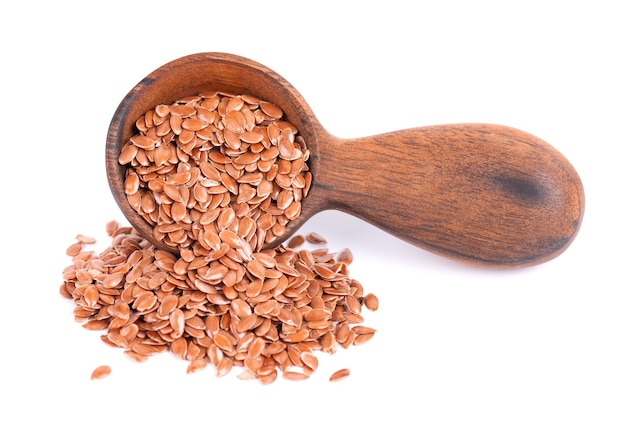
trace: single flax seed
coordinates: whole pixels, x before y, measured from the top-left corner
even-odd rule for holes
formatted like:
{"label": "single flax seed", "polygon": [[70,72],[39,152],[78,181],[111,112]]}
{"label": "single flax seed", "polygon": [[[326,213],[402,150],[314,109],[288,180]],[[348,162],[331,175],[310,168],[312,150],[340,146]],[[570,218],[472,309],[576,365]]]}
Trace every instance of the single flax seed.
{"label": "single flax seed", "polygon": [[364,298],[364,304],[366,308],[372,311],[374,311],[378,310],[379,302],[377,296],[371,293],[368,293]]}
{"label": "single flax seed", "polygon": [[92,380],[97,379],[102,379],[110,375],[111,371],[111,370],[110,366],[106,365],[101,365],[103,366],[99,366],[92,371],[91,378]]}
{"label": "single flax seed", "polygon": [[350,375],[350,370],[346,368],[335,371],[330,377],[329,380],[331,382],[337,382],[342,380],[346,378]]}

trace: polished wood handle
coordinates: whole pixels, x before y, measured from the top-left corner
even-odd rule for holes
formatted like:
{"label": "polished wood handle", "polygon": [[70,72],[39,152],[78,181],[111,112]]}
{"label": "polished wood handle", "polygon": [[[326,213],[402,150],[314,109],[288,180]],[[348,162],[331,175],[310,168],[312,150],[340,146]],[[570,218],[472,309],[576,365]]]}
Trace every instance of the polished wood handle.
{"label": "polished wood handle", "polygon": [[538,264],[556,257],[568,247],[578,232],[584,211],[584,196],[581,182],[574,168],[558,151],[537,137],[516,129],[498,125],[476,124],[463,124],[415,128],[370,137],[347,140],[329,136],[320,140],[320,157],[316,185],[326,200],[325,208],[342,210],[371,223],[389,233],[433,253],[470,264],[484,267],[513,268]]}

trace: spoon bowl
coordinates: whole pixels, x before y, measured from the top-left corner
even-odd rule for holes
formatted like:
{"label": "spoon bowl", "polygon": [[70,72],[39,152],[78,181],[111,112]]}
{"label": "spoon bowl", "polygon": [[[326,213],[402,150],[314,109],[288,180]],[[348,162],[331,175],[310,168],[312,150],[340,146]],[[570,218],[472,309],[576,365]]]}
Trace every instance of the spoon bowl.
{"label": "spoon bowl", "polygon": [[309,167],[313,180],[308,196],[302,200],[301,215],[287,225],[286,234],[267,246],[273,247],[288,239],[312,216],[326,209],[336,209],[358,217],[395,236],[432,253],[475,266],[495,268],[515,268],[539,264],[557,257],[571,244],[579,230],[584,210],[584,196],[582,184],[575,170],[563,155],[541,139],[517,129],[491,124],[454,124],[415,128],[355,139],[339,139],[325,130],[299,92],[274,71],[249,59],[227,53],[200,53],[179,58],[155,70],[136,85],[123,99],[112,118],[106,141],[106,171],[113,196],[130,224],[144,237],[160,248],[176,251],[153,236],[153,227],[131,207],[125,194],[125,168],[118,160],[123,144],[136,133],[135,123],[147,110],[207,91],[219,91],[252,95],[275,104],[283,110],[285,119],[297,127],[310,152]]}

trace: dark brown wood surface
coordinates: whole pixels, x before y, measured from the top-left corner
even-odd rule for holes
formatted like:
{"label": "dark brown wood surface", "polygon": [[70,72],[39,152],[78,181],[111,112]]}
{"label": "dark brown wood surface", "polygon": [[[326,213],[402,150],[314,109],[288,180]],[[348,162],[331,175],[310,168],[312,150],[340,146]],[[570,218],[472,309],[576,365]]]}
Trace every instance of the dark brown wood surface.
{"label": "dark brown wood surface", "polygon": [[310,196],[320,200],[319,209],[334,208],[355,215],[400,238],[437,254],[472,264],[493,267],[516,267],[537,264],[555,257],[571,244],[580,226],[583,214],[584,198],[582,186],[575,170],[560,153],[538,138],[513,128],[482,124],[461,124],[418,128],[353,140],[344,140],[328,137],[319,142],[320,159],[316,182]]}
{"label": "dark brown wood surface", "polygon": [[160,103],[166,103],[207,90],[221,90],[239,93],[250,93],[279,105],[285,111],[285,117],[299,128],[312,152],[310,164],[314,176],[310,195],[304,200],[302,216],[288,226],[288,235],[292,234],[309,218],[322,210],[337,209],[358,217],[401,239],[436,254],[476,266],[499,268],[511,268],[535,265],[556,257],[570,245],[580,228],[584,211],[584,196],[582,184],[575,170],[563,155],[541,139],[517,129],[492,124],[458,124],[416,128],[351,140],[338,139],[325,131],[301,95],[284,79],[266,67],[245,58],[221,53],[205,53],[183,57],[163,66],[141,81],[124,99],[113,117],[107,138],[106,167],[112,193],[129,222],[153,243],[152,228],[130,208],[123,190],[123,168],[117,161],[121,146],[132,134],[134,121],[145,112]]}

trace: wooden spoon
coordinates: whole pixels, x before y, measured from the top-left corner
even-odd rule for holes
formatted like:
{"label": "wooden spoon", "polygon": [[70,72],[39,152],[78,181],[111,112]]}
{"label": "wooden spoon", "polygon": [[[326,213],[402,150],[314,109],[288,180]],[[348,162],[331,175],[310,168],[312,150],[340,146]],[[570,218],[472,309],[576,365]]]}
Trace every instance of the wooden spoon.
{"label": "wooden spoon", "polygon": [[558,256],[571,244],[580,227],[584,210],[584,190],[576,171],[563,155],[544,141],[517,129],[491,124],[454,124],[415,128],[357,139],[341,139],[327,133],[298,91],[274,71],[249,59],[225,53],[201,53],[183,57],[166,64],[148,75],[127,94],[114,114],[108,133],[106,148],[106,169],[113,196],[132,226],[159,248],[173,249],[154,239],[152,227],[130,207],[124,192],[124,167],[117,162],[122,145],[135,133],[134,122],[147,111],[159,104],[168,104],[185,97],[211,90],[253,95],[276,104],[284,110],[284,118],[298,127],[311,152],[309,166],[314,177],[309,196],[303,200],[301,217],[288,224],[286,235],[277,241],[285,241],[307,220],[320,211],[334,209],[354,215],[399,238],[435,254],[480,267],[513,268],[539,264]]}

